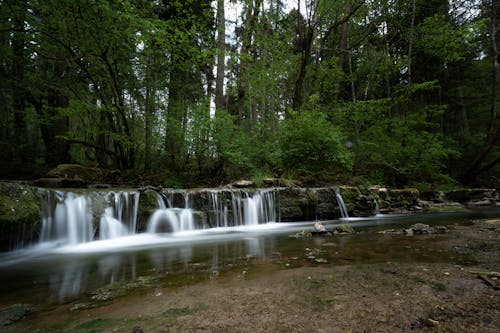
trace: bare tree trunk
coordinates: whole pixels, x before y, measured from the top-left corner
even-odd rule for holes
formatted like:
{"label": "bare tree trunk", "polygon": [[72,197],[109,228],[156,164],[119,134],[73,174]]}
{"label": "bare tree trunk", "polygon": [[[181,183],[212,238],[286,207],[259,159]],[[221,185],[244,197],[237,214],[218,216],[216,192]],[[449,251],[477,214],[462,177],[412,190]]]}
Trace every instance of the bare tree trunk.
{"label": "bare tree trunk", "polygon": [[485,0],[484,7],[489,9],[491,19],[490,30],[492,70],[491,97],[491,103],[490,116],[486,144],[484,149],[480,150],[473,162],[469,164],[469,168],[463,173],[460,179],[463,183],[468,184],[474,182],[479,175],[492,168],[500,162],[499,156],[488,162],[486,161],[492,152],[498,145],[499,134],[497,116],[498,118],[498,108],[500,92],[500,54],[498,48],[498,11],[498,0],[492,0],[490,4]]}
{"label": "bare tree trunk", "polygon": [[408,51],[408,57],[407,80],[406,103],[404,111],[404,121],[406,124],[408,114],[411,108],[411,96],[412,74],[412,63],[414,36],[415,25],[416,7],[415,0],[412,0],[411,4],[412,8],[412,13],[410,27],[410,33]]}
{"label": "bare tree trunk", "polygon": [[242,44],[240,52],[240,62],[238,86],[238,124],[247,116],[245,110],[247,86],[246,82],[247,78],[245,77],[250,58],[251,58],[250,52],[252,45],[252,39],[255,28],[256,21],[257,21],[262,0],[255,0],[255,4],[252,0],[246,11],[246,18],[243,29]]}
{"label": "bare tree trunk", "polygon": [[[312,17],[309,18],[309,21],[305,28],[304,35],[305,36],[301,36],[302,41],[301,60],[299,72],[298,76],[295,82],[294,94],[292,101],[292,108],[297,111],[299,111],[302,105],[303,99],[305,78],[306,76],[307,67],[310,63],[311,59],[311,50],[315,34],[315,30],[317,29],[317,13],[319,0],[314,0],[312,11],[313,11]],[[300,1],[298,2],[299,6],[298,10],[300,13]]]}
{"label": "bare tree trunk", "polygon": [[144,168],[144,172],[147,173],[151,170],[151,162],[152,128],[153,106],[152,95],[151,64],[151,60],[150,56],[147,56],[146,67],[146,73],[145,82],[146,86],[145,107],[145,139]]}
{"label": "bare tree trunk", "polygon": [[217,111],[221,109],[225,108],[224,88],[225,68],[225,47],[226,49],[225,40],[225,19],[224,0],[217,0],[217,48],[218,52],[217,59],[216,85],[215,92],[215,103]]}

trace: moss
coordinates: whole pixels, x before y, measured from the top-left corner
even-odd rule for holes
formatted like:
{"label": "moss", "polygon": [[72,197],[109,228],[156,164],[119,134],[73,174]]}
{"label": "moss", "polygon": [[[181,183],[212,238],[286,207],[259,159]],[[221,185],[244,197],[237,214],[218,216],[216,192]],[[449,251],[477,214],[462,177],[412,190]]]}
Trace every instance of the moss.
{"label": "moss", "polygon": [[75,179],[80,180],[86,182],[92,182],[101,181],[103,177],[103,173],[101,169],[95,168],[86,167],[76,164],[61,164],[47,173],[47,176],[53,178],[59,178]]}
{"label": "moss", "polygon": [[98,318],[99,319],[94,319],[83,323],[71,329],[71,332],[79,333],[79,332],[83,333],[83,332],[87,333],[94,332],[102,332],[106,329],[110,329],[117,326],[121,326],[126,319],[124,319]]}
{"label": "moss", "polygon": [[0,250],[10,250],[22,244],[26,244],[32,242],[38,233],[39,224],[41,220],[41,211],[37,189],[33,187],[16,183],[0,182]]}
{"label": "moss", "polygon": [[342,186],[339,188],[343,199],[346,204],[349,203],[353,203],[355,202],[357,197],[361,194],[359,187]]}
{"label": "moss", "polygon": [[16,304],[0,311],[0,331],[2,327],[8,326],[16,322],[22,320],[26,316],[30,314],[34,311],[34,307],[32,305],[24,304]]}
{"label": "moss", "polygon": [[340,233],[355,233],[355,231],[350,225],[346,224],[342,224],[335,227],[335,230]]}
{"label": "moss", "polygon": [[34,188],[27,186],[14,183],[0,183],[0,223],[31,223],[40,220],[41,214],[39,199]]}

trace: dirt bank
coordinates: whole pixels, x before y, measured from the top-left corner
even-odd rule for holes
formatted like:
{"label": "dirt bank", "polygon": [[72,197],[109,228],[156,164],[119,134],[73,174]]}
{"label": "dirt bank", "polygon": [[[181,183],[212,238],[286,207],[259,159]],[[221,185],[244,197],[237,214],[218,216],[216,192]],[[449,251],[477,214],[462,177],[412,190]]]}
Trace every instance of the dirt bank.
{"label": "dirt bank", "polygon": [[[49,310],[37,311],[16,323],[3,328],[7,332],[195,332],[498,332],[500,325],[500,291],[487,284],[483,278],[497,286],[500,278],[493,272],[500,272],[500,219],[478,221],[466,226],[451,226],[448,235],[408,236],[412,255],[429,247],[446,254],[444,260],[418,260],[407,262],[403,260],[375,262],[355,260],[349,265],[349,258],[342,258],[348,264],[340,265],[335,256],[336,250],[324,242],[319,249],[303,249],[303,256],[285,257],[277,253],[274,258],[264,261],[253,261],[243,269],[239,268],[219,275],[215,273],[199,282],[179,287],[147,287],[131,295],[120,297],[95,308],[69,311],[75,304],[59,305]],[[380,234],[376,241],[390,243],[393,236]],[[306,257],[314,252],[326,262],[311,260]]]}

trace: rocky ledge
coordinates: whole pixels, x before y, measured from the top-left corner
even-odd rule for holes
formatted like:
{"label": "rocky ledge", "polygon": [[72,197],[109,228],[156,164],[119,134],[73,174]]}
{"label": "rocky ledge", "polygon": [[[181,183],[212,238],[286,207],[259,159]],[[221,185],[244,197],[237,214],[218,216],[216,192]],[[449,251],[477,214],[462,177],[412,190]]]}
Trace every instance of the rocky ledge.
{"label": "rocky ledge", "polygon": [[[184,207],[185,198],[189,197],[190,207],[195,211],[196,215],[208,227],[214,226],[213,222],[220,214],[215,210],[227,206],[229,217],[232,213],[230,209],[235,192],[239,192],[239,197],[244,198],[251,193],[258,191],[272,192],[273,208],[276,214],[275,220],[285,222],[338,219],[342,216],[338,194],[342,196],[346,210],[350,217],[364,217],[378,214],[407,213],[423,211],[435,208],[451,207],[455,209],[467,207],[480,207],[489,206],[500,207],[500,200],[498,191],[494,189],[457,189],[450,191],[429,191],[421,193],[415,188],[399,189],[390,189],[382,187],[356,187],[346,186],[313,188],[291,187],[271,187],[267,189],[243,188],[230,186],[214,189],[173,190],[156,187],[148,187],[130,191],[140,193],[138,217],[138,229],[144,231],[149,217],[158,207],[157,194],[167,197],[175,207]],[[0,182],[0,250],[10,249],[37,240],[40,231],[42,210],[40,196],[43,191],[36,187],[14,182]],[[95,200],[102,200],[101,190],[94,189],[93,196],[86,190],[87,195]],[[214,205],[214,193],[217,193],[218,206]],[[104,206],[103,202],[93,203],[93,207]],[[100,214],[94,218],[98,223]],[[68,175],[63,175],[67,179]]]}

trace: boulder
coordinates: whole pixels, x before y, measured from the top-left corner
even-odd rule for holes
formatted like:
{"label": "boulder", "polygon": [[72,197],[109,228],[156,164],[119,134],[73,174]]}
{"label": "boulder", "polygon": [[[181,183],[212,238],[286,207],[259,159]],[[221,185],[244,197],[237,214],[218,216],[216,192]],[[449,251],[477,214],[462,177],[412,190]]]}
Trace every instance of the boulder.
{"label": "boulder", "polygon": [[234,182],[228,185],[231,187],[240,188],[249,188],[255,186],[255,184],[253,181],[247,180],[239,180]]}
{"label": "boulder", "polygon": [[90,184],[102,183],[105,178],[105,173],[99,168],[86,167],[76,164],[61,164],[49,171],[45,177],[37,180],[32,183],[36,186],[52,188],[58,188],[69,187],[76,188],[85,187]]}
{"label": "boulder", "polygon": [[496,202],[500,201],[499,194],[495,189],[458,189],[454,190],[448,191],[445,194],[445,198],[449,201],[459,202],[460,203],[467,204],[471,203],[478,202],[484,205],[485,202],[488,201],[492,204]]}

